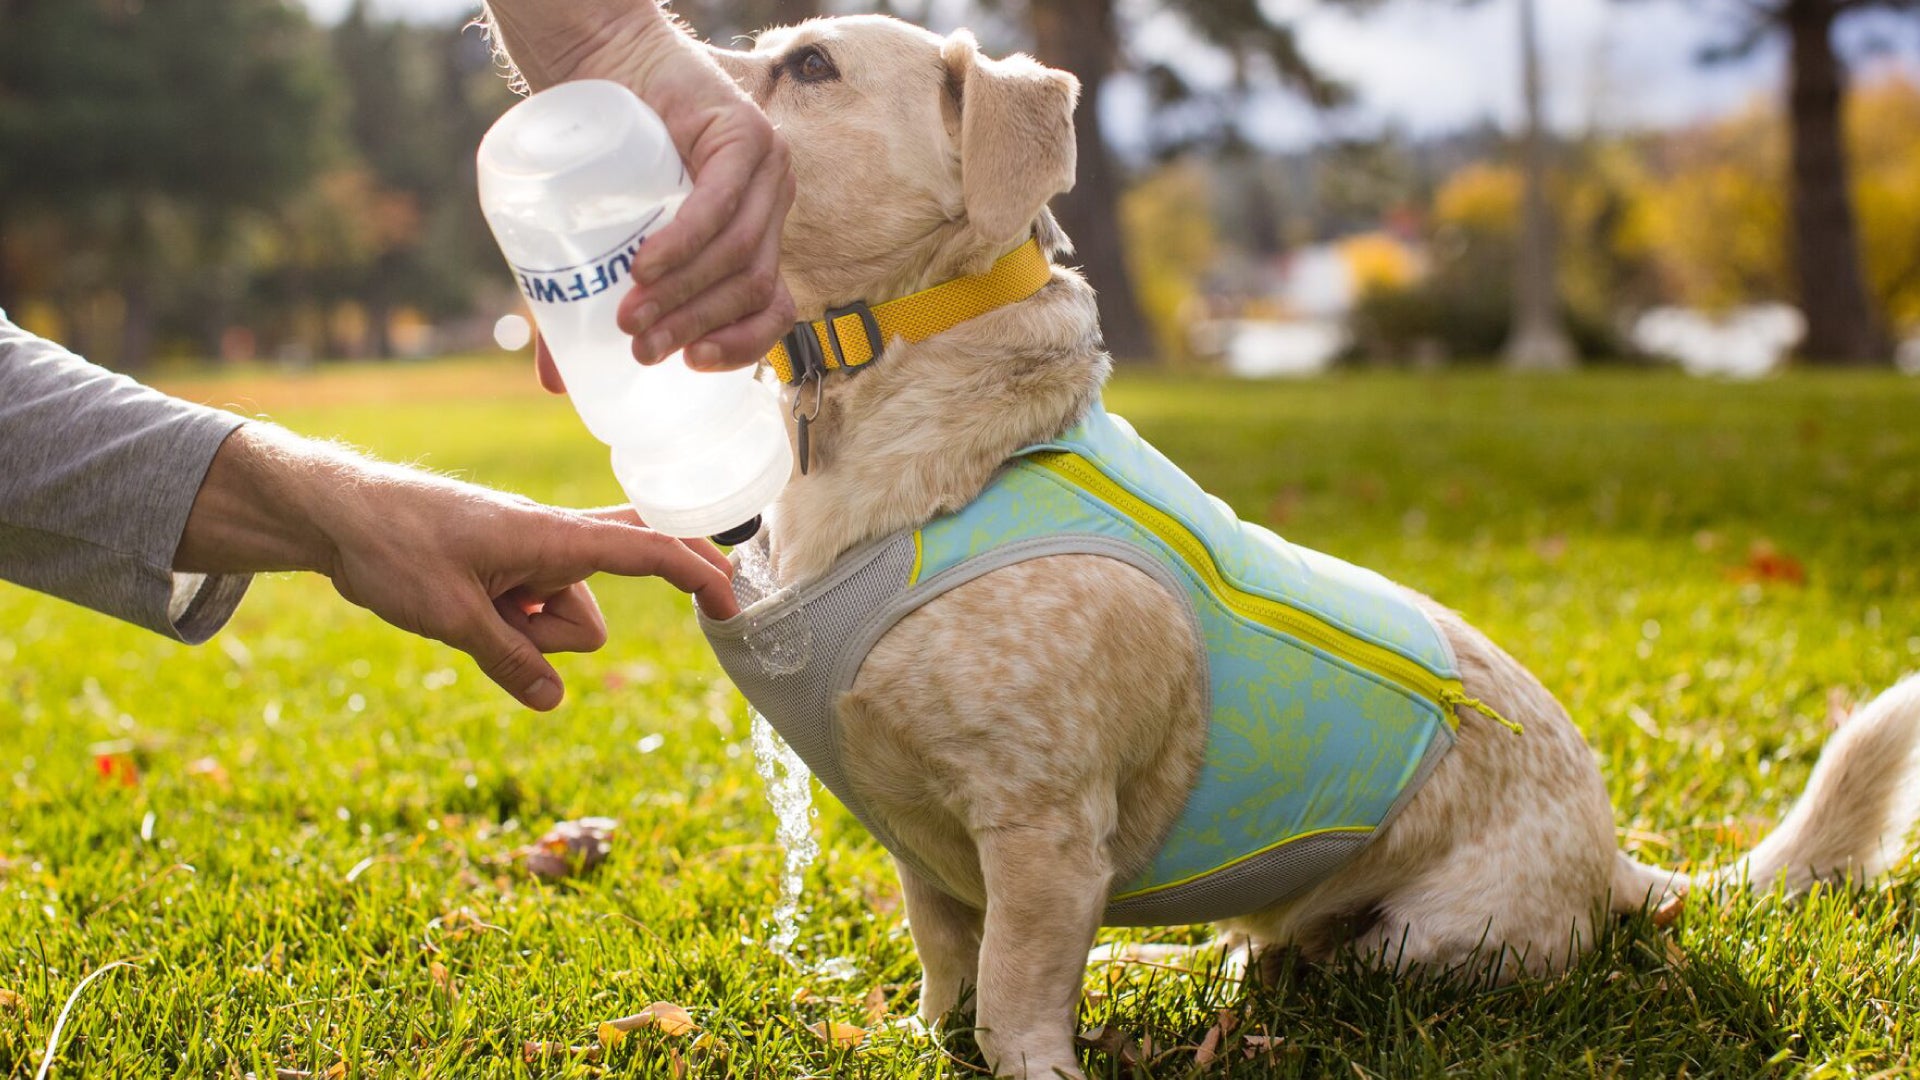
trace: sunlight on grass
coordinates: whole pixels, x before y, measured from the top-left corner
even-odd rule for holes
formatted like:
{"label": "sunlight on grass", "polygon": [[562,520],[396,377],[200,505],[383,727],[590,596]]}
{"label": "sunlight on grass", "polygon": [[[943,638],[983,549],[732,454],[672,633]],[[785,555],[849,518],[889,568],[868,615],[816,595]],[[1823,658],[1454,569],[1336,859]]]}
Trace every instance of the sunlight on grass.
{"label": "sunlight on grass", "polygon": [[[342,602],[322,580],[263,578],[226,634],[193,651],[13,588],[0,588],[0,975],[0,1077],[32,1076],[66,995],[103,963],[132,960],[86,989],[64,1031],[56,1075],[260,1075],[346,1066],[347,1075],[670,1075],[676,1059],[707,1075],[973,1075],[896,1022],[915,1008],[917,973],[885,854],[825,795],[796,967],[764,950],[780,865],[771,816],[752,768],[746,711],[699,640],[683,598],[654,582],[596,581],[614,638],[599,655],[559,658],[570,702],[549,717],[520,711],[454,652],[407,637]],[[1920,384],[1869,375],[1721,386],[1639,374],[1528,382],[1471,376],[1371,376],[1287,386],[1137,376],[1114,388],[1110,404],[1248,518],[1416,586],[1463,612],[1537,672],[1569,706],[1606,770],[1624,843],[1654,862],[1719,861],[1759,837],[1800,789],[1835,710],[1920,667]],[[1565,977],[1484,994],[1366,974],[1284,969],[1274,986],[1244,993],[1213,980],[1150,970],[1094,978],[1085,1021],[1152,1038],[1155,1077],[1186,1075],[1220,1008],[1242,1017],[1209,1075],[1756,1075],[1913,1069],[1920,1032],[1920,877],[1910,868],[1892,882],[1785,907],[1761,897],[1693,907],[1674,936],[1631,922]],[[182,392],[540,499],[583,506],[618,498],[601,449],[519,364],[473,363],[182,382]],[[511,853],[559,819],[590,815],[621,821],[608,864],[572,885],[541,886],[511,866]],[[524,1058],[525,1044],[593,1045],[597,1025],[659,1001],[683,1004],[711,1043],[652,1029],[628,1032],[603,1057]],[[824,1021],[868,1029],[860,1047],[835,1046],[807,1029]],[[1121,1075],[1113,1056],[1092,1053],[1096,1073]]]}

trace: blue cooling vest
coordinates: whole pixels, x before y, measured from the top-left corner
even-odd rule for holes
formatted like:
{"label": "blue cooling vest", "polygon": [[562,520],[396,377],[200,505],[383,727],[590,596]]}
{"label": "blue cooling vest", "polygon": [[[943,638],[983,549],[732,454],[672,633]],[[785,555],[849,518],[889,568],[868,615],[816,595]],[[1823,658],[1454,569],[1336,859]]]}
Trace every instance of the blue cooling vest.
{"label": "blue cooling vest", "polygon": [[1118,419],[1098,407],[1059,439],[1022,450],[967,508],[848,554],[818,582],[768,595],[750,572],[735,575],[744,614],[725,623],[701,622],[727,673],[838,798],[899,858],[938,883],[851,792],[841,769],[833,709],[872,646],[899,618],[947,590],[995,569],[1048,554],[1085,553],[1113,557],[1139,568],[1185,599],[1206,652],[1211,722],[1205,758],[1185,807],[1152,862],[1115,890],[1104,918],[1108,925],[1164,925],[1218,920],[1250,913],[1312,887],[1353,856],[1403,805],[1453,742],[1454,705],[1467,703],[1447,643],[1405,591],[1372,572],[1287,543],[1267,530],[1242,522]]}

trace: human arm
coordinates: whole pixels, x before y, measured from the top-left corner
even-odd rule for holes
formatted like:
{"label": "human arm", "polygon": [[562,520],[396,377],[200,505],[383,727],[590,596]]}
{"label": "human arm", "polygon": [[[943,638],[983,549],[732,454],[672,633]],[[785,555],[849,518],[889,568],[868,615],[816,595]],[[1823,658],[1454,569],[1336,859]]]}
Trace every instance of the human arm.
{"label": "human arm", "polygon": [[[652,0],[571,0],[563,5],[535,0],[488,0],[487,13],[499,45],[530,88],[536,91],[568,79],[605,78],[625,83],[662,116],[694,178],[694,189],[672,223],[647,240],[633,266],[635,285],[620,305],[621,328],[635,336],[634,355],[643,362],[655,362],[682,346],[690,367],[723,371],[756,363],[794,320],[793,304],[778,276],[778,236],[794,191],[786,148],[768,120],[697,44],[671,21]],[[563,389],[550,362],[541,362],[542,383],[553,391]]]}
{"label": "human arm", "polygon": [[386,464],[264,424],[249,424],[233,434],[214,457],[185,526],[173,565],[182,570],[215,574],[267,570],[310,570],[327,576],[343,597],[409,632],[445,642],[469,654],[489,677],[530,708],[546,710],[560,703],[564,684],[543,653],[596,650],[606,641],[606,627],[585,579],[596,572],[661,577],[695,596],[709,616],[729,617],[737,611],[722,555],[704,542],[683,543],[640,526],[629,510],[586,513],[559,509],[414,469]]}
{"label": "human arm", "polygon": [[0,578],[55,595],[191,644],[207,639],[228,619],[250,582],[246,574],[176,574],[172,559],[194,498],[218,448],[244,420],[236,415],[175,400],[91,363],[10,323],[0,312]]}
{"label": "human arm", "polygon": [[532,707],[551,708],[562,694],[559,679],[540,653],[598,648],[606,629],[583,579],[596,571],[658,575],[696,594],[709,615],[729,616],[736,608],[718,551],[703,543],[683,544],[639,527],[630,511],[583,513],[560,510],[423,472],[381,463],[225,412],[180,401],[98,367],[15,326],[0,313],[0,576],[190,643],[205,641],[232,615],[254,571],[311,570],[328,575],[343,595],[400,627],[469,651],[491,677]]}

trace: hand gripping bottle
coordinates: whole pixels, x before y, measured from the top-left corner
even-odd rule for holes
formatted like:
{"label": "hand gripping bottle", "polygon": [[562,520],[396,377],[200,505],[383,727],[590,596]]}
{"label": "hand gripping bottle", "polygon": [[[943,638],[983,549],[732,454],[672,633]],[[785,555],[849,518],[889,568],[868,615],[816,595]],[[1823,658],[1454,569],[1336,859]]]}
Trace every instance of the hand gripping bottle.
{"label": "hand gripping bottle", "polygon": [[482,210],[587,428],[612,450],[612,469],[634,508],[649,526],[675,537],[715,536],[727,543],[745,540],[789,477],[792,459],[776,393],[747,369],[723,373],[691,372],[676,354],[649,368],[632,359],[631,340],[616,325],[617,306],[629,288],[633,261],[645,239],[671,220],[691,187],[662,120],[624,86],[607,80],[585,80],[560,84],[514,105],[488,131],[477,152],[478,182]]}

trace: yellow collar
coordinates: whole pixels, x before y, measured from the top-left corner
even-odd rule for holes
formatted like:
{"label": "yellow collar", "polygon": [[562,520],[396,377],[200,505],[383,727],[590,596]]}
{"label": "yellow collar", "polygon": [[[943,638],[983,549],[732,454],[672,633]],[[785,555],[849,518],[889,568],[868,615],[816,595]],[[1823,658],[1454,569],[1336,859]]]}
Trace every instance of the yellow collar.
{"label": "yellow collar", "polygon": [[863,366],[881,355],[887,343],[897,338],[918,343],[995,309],[1030,298],[1051,279],[1051,266],[1036,240],[1031,239],[998,260],[987,272],[955,279],[907,296],[870,307],[864,301],[829,309],[824,320],[798,323],[766,357],[782,382],[797,386],[826,371]]}

